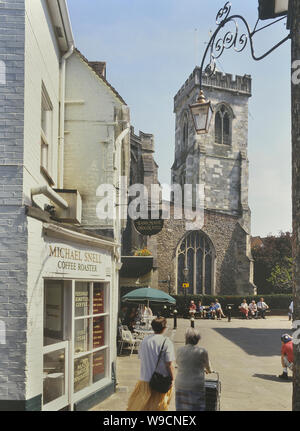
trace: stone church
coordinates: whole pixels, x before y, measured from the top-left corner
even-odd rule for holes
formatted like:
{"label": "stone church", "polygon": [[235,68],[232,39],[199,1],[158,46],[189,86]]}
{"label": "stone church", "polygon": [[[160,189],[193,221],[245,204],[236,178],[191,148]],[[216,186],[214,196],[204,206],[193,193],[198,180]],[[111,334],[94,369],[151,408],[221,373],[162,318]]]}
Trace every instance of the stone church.
{"label": "stone church", "polygon": [[[156,247],[158,267],[158,280],[171,279],[171,292],[179,294],[183,294],[182,282],[189,281],[188,293],[213,295],[232,294],[244,295],[257,293],[253,281],[253,263],[250,244],[250,229],[251,215],[248,203],[248,160],[247,156],[248,134],[248,102],[251,95],[251,77],[247,75],[234,77],[217,71],[212,77],[203,76],[203,90],[206,98],[212,102],[214,112],[208,134],[196,135],[189,105],[196,102],[200,86],[200,70],[197,66],[174,98],[174,112],[176,116],[175,135],[175,159],[172,169],[172,184],[204,184],[204,224],[201,230],[186,230],[185,220],[174,219],[174,204],[171,203],[171,218],[165,221],[164,228],[156,237]],[[160,289],[167,288],[159,284]]]}

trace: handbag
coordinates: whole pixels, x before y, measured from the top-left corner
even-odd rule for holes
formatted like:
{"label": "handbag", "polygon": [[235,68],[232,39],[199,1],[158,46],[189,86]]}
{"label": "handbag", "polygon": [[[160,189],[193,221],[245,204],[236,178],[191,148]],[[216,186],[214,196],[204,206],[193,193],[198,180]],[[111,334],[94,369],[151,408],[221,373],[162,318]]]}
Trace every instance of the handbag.
{"label": "handbag", "polygon": [[164,345],[165,345],[166,339],[165,339],[159,354],[157,363],[153,374],[149,383],[150,388],[155,391],[161,393],[167,393],[170,389],[172,385],[172,381],[171,376],[164,376],[156,371],[158,365],[162,354]]}

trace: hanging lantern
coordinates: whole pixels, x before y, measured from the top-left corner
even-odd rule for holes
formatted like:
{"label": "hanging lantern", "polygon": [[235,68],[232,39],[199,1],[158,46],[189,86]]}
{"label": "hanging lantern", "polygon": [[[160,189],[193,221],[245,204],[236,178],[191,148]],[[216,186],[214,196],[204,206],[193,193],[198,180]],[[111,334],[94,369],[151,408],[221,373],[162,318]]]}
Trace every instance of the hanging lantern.
{"label": "hanging lantern", "polygon": [[288,14],[289,4],[289,0],[259,0],[259,17],[261,20],[265,20],[274,18],[286,15]]}
{"label": "hanging lantern", "polygon": [[191,111],[195,127],[197,134],[201,134],[208,133],[209,127],[211,120],[213,112],[212,105],[211,107],[211,102],[206,100],[202,89],[196,103],[189,106]]}

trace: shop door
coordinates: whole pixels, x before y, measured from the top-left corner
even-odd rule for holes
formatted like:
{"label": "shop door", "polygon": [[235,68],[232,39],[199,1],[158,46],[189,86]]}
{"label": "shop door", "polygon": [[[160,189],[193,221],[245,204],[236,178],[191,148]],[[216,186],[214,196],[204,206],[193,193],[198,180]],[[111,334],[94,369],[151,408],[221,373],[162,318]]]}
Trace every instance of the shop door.
{"label": "shop door", "polygon": [[57,411],[65,407],[69,404],[69,373],[68,369],[70,346],[70,329],[68,319],[66,318],[68,309],[70,306],[71,290],[67,282],[45,280],[44,285],[44,336],[43,359],[43,410]]}

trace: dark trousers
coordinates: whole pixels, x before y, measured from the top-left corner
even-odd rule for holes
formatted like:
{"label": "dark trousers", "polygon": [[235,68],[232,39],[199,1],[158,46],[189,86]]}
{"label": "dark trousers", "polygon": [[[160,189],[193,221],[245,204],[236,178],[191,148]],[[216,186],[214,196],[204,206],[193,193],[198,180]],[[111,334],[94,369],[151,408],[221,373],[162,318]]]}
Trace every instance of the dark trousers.
{"label": "dark trousers", "polygon": [[266,310],[260,309],[258,309],[258,316],[261,316],[259,317],[265,318],[265,316]]}

